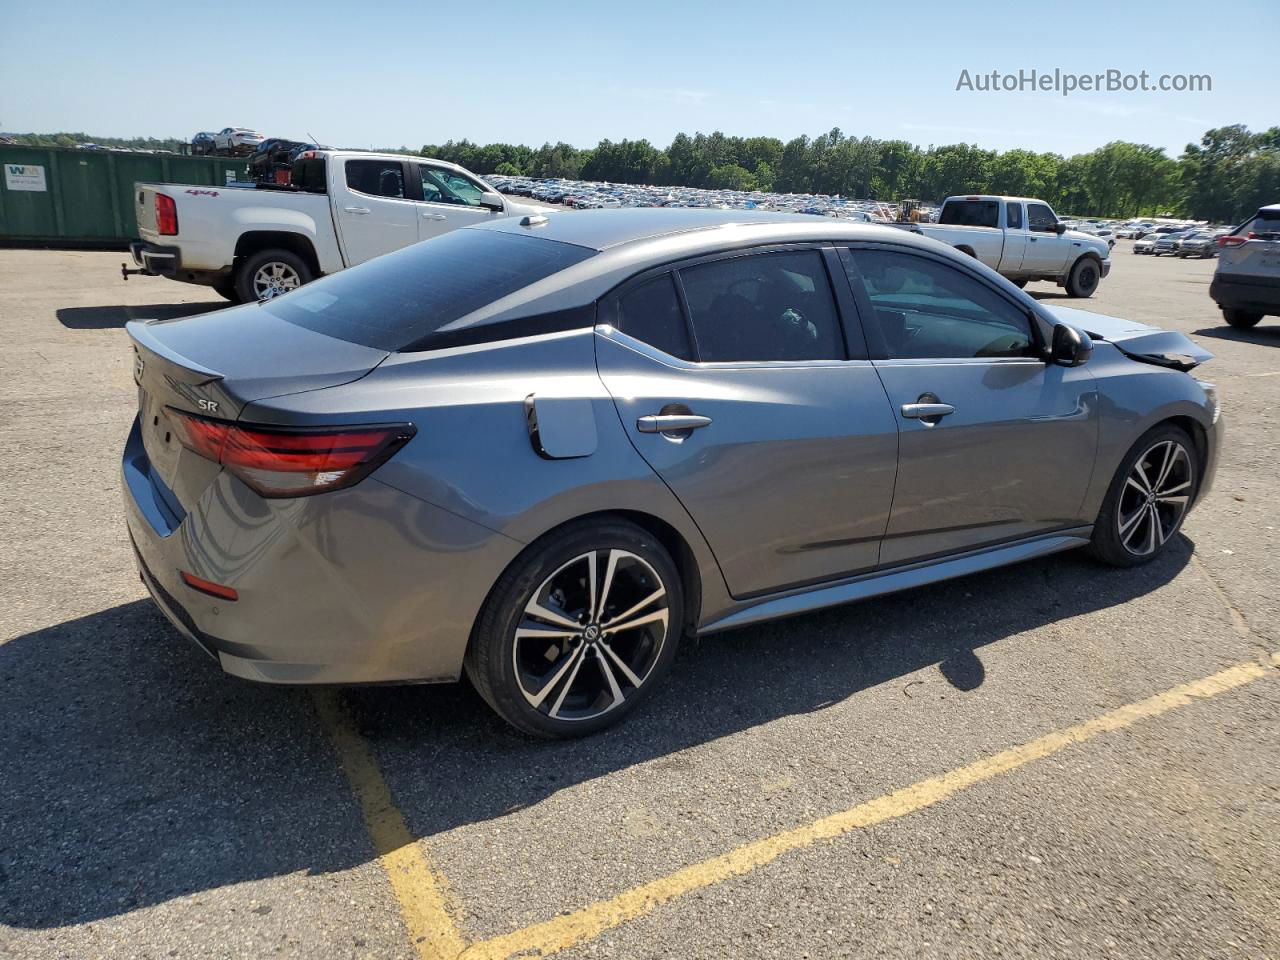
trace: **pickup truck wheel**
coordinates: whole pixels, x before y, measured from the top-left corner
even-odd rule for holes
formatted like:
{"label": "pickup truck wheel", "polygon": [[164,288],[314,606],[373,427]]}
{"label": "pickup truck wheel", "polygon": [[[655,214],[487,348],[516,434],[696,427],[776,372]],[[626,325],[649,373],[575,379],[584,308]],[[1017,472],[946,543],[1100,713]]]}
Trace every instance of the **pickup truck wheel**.
{"label": "pickup truck wheel", "polygon": [[1237,309],[1223,308],[1224,317],[1229,325],[1238,329],[1250,329],[1258,324],[1262,318],[1262,314]]}
{"label": "pickup truck wheel", "polygon": [[1068,295],[1072,297],[1085,298],[1092,296],[1100,283],[1100,268],[1097,261],[1091,257],[1085,256],[1078,260],[1073,266],[1066,285]]}
{"label": "pickup truck wheel", "polygon": [[1020,279],[1011,281],[1020,289],[1025,288],[1029,280],[1024,279]]}
{"label": "pickup truck wheel", "polygon": [[237,270],[235,286],[242,302],[248,303],[271,299],[297,288],[313,279],[312,271],[303,259],[294,253],[281,249],[266,249],[247,257]]}

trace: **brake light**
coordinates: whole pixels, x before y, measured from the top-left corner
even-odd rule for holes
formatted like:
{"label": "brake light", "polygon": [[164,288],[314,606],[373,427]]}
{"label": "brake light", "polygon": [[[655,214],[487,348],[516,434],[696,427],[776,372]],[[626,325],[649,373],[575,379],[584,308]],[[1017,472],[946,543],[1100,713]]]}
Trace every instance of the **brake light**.
{"label": "brake light", "polygon": [[220,463],[264,498],[300,497],[353,486],[397,452],[417,432],[410,423],[312,428],[287,428],[242,424],[210,419],[168,408],[166,412],[182,445],[202,457]]}
{"label": "brake light", "polygon": [[171,236],[178,234],[178,225],[175,200],[169,196],[158,193],[154,195],[155,201],[155,211],[156,227],[159,234]]}
{"label": "brake light", "polygon": [[1218,244],[1220,248],[1232,247],[1242,245],[1249,239],[1253,239],[1253,235],[1251,231],[1247,236],[1231,235],[1226,235],[1218,237]]}

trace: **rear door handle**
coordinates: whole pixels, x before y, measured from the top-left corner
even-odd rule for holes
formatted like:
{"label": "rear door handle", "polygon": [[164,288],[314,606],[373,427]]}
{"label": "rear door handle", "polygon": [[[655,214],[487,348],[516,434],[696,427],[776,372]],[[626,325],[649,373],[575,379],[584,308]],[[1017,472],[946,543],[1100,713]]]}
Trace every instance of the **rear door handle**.
{"label": "rear door handle", "polygon": [[348,213],[359,215],[366,215],[371,212],[370,208],[355,206],[344,206],[344,211]]}
{"label": "rear door handle", "polygon": [[671,415],[651,415],[640,417],[637,421],[637,430],[644,433],[671,433],[679,431],[689,431],[710,425],[712,421],[710,417],[690,414],[673,414]]}
{"label": "rear door handle", "polygon": [[939,402],[917,402],[917,403],[902,404],[901,411],[903,418],[925,420],[944,417],[953,413],[955,409],[953,405]]}
{"label": "rear door handle", "polygon": [[425,212],[420,215],[425,219],[439,221],[445,221],[448,219],[446,215],[426,212]]}

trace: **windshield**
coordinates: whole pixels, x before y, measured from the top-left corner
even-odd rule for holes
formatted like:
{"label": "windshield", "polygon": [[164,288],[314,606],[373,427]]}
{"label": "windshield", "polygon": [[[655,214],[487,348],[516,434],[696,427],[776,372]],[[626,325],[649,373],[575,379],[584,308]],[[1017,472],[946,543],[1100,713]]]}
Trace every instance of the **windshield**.
{"label": "windshield", "polygon": [[938,219],[938,224],[990,227],[998,226],[999,202],[994,200],[949,200],[944,205]]}
{"label": "windshield", "polygon": [[261,308],[280,319],[328,336],[388,351],[432,348],[432,336],[463,316],[592,256],[596,251],[572,244],[490,230],[462,229],[419,243],[317,281],[287,295],[263,302]]}

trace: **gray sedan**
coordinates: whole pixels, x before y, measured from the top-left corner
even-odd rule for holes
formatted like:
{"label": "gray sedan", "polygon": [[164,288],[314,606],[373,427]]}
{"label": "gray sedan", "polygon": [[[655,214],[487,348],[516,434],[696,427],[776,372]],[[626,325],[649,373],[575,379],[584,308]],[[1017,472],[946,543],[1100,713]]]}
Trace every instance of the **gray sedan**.
{"label": "gray sedan", "polygon": [[175,321],[129,323],[140,407],[123,455],[126,513],[143,580],[173,625],[234,675],[274,683],[437,682],[467,677],[497,712],[524,732],[553,737],[587,734],[621,718],[663,678],[682,638],[808,611],[1079,547],[1118,567],[1146,563],[1165,549],[1213,477],[1222,433],[1215,390],[1187,373],[1210,356],[1179,334],[1080,311],[1045,307],[978,262],[937,241],[889,228],[751,211],[648,209],[533,216],[459,230],[374,260],[273,300]]}

